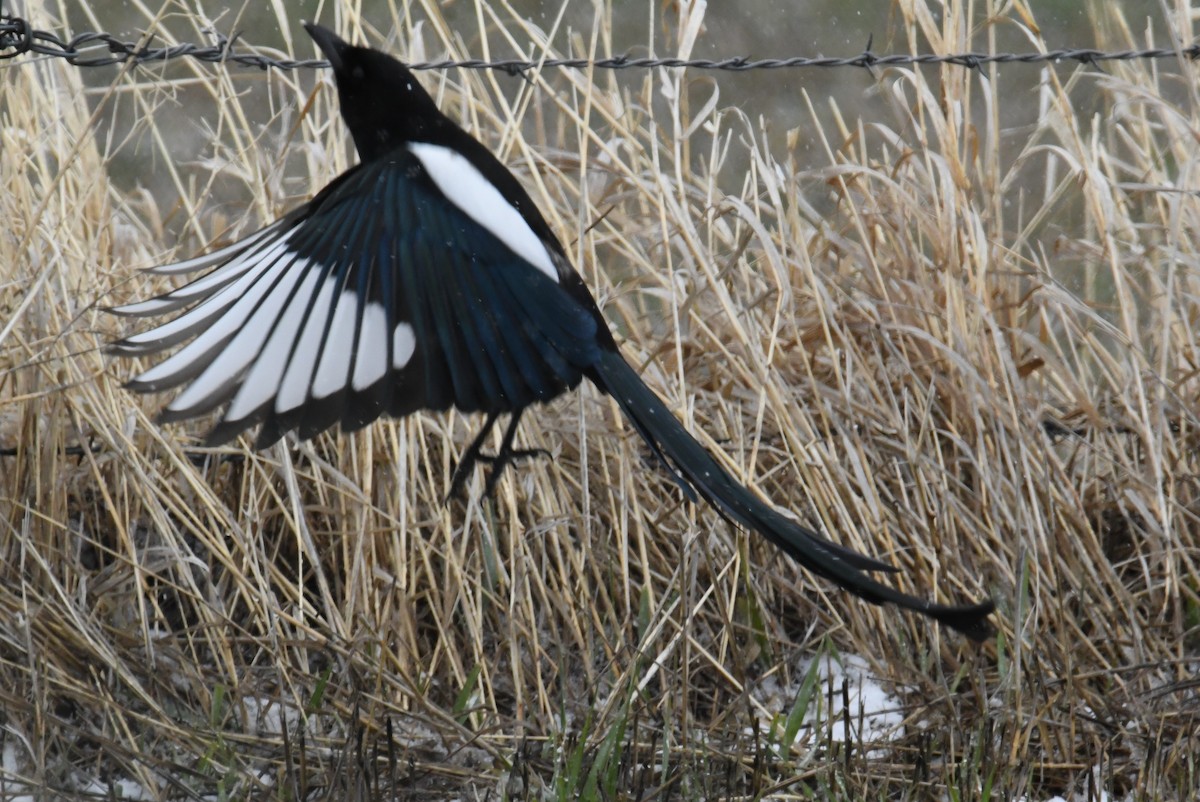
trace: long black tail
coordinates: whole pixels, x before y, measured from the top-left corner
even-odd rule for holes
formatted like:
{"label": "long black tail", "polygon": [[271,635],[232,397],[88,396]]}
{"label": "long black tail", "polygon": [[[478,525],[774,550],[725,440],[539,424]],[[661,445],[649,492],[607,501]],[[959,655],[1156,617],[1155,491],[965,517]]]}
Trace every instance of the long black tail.
{"label": "long black tail", "polygon": [[869,602],[877,604],[890,603],[924,614],[978,641],[987,639],[994,632],[986,617],[995,609],[992,601],[962,607],[937,604],[905,594],[868,577],[863,571],[896,571],[890,566],[839,546],[778,513],[731,477],[685,428],[618,352],[607,351],[594,366],[593,381],[616,400],[631,423],[662,460],[679,471],[684,486],[690,485],[727,518],[766,537],[803,566]]}

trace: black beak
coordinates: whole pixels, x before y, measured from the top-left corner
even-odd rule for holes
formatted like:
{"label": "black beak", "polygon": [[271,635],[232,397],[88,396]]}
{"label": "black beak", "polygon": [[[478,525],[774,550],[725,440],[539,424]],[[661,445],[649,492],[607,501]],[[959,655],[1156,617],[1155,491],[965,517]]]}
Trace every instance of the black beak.
{"label": "black beak", "polygon": [[305,22],[304,27],[325,56],[336,73],[342,70],[343,64],[342,54],[352,46],[328,29],[316,24]]}

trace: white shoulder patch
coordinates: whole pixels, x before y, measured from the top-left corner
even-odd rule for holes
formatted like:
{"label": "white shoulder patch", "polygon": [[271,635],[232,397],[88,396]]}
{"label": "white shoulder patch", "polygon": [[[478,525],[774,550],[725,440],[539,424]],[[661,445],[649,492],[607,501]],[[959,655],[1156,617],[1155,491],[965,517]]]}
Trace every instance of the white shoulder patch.
{"label": "white shoulder patch", "polygon": [[416,156],[439,189],[447,198],[519,256],[557,282],[559,277],[547,248],[521,215],[485,177],[462,155],[448,148],[427,143],[410,143],[407,147]]}

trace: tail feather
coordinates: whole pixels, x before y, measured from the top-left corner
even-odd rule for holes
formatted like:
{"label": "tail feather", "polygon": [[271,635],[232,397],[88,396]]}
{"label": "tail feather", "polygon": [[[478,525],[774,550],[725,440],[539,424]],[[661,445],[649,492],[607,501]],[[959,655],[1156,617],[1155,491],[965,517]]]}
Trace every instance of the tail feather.
{"label": "tail feather", "polygon": [[896,571],[891,566],[838,545],[777,512],[735,480],[685,428],[618,352],[607,350],[594,366],[593,381],[616,400],[631,423],[672,472],[693,500],[692,487],[727,518],[767,538],[803,566],[873,604],[890,603],[928,616],[976,641],[989,638],[993,630],[987,618],[995,606],[990,600],[971,606],[944,606],[906,594],[866,576],[863,571]]}

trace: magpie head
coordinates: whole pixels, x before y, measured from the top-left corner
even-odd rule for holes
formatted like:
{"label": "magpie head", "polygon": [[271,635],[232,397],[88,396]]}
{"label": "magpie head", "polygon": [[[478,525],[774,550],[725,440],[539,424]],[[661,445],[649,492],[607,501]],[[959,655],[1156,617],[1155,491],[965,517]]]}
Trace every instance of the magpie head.
{"label": "magpie head", "polygon": [[304,27],[330,62],[338,89],[341,113],[351,133],[361,159],[365,161],[381,156],[409,142],[436,139],[439,131],[454,125],[440,111],[410,70],[399,61],[377,50],[351,45],[326,28],[312,23],[304,23]]}

